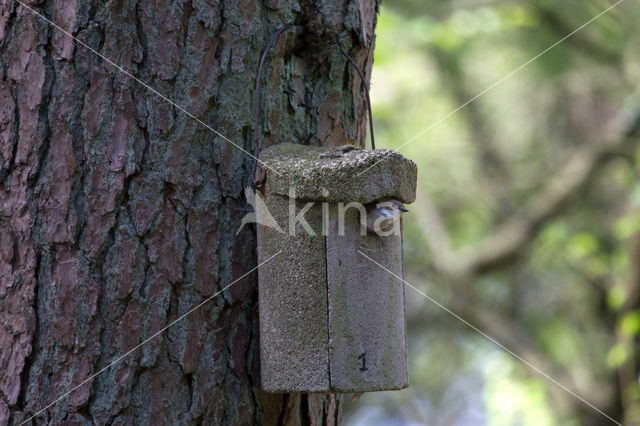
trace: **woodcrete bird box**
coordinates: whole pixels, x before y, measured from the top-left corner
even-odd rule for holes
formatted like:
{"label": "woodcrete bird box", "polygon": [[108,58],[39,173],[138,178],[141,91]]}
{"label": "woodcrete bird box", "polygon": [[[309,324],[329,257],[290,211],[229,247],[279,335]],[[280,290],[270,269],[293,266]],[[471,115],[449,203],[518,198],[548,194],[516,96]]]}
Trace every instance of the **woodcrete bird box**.
{"label": "woodcrete bird box", "polygon": [[362,392],[401,389],[408,385],[404,308],[403,260],[400,221],[380,219],[372,230],[371,215],[382,213],[395,220],[404,210],[403,203],[413,203],[415,196],[417,169],[414,163],[394,151],[356,149],[352,147],[322,148],[291,144],[279,144],[263,151],[260,157],[264,180],[256,196],[258,231],[258,256],[260,262],[271,259],[259,268],[259,297],[262,388],[270,392]]}

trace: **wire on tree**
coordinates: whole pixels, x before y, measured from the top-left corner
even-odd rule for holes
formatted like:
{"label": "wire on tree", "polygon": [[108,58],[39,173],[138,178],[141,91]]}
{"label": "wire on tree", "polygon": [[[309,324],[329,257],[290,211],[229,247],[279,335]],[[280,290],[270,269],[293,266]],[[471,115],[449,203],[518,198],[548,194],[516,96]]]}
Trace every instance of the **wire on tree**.
{"label": "wire on tree", "polygon": [[262,147],[259,138],[259,130],[262,119],[262,86],[261,82],[262,78],[262,74],[270,51],[282,34],[294,24],[292,23],[287,23],[275,31],[271,36],[267,44],[262,53],[257,73],[255,87],[256,98],[255,107],[255,119],[254,134],[255,160],[252,176],[252,188],[255,189],[256,185],[261,184],[264,179],[264,175],[257,182],[256,177],[256,173],[259,160],[258,160]]}
{"label": "wire on tree", "polygon": [[368,84],[366,83],[366,79],[362,71],[348,53],[336,42],[336,44],[341,53],[349,62],[357,72],[361,80],[362,86],[364,90],[366,98],[366,102],[369,119],[370,133],[371,143],[372,149],[376,149],[375,144],[374,129],[372,112],[371,103]]}

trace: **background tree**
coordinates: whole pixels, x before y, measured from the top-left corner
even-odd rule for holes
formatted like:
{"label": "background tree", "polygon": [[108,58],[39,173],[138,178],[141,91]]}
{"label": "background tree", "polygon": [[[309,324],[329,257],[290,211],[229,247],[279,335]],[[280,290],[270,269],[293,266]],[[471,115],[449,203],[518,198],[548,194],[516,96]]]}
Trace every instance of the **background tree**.
{"label": "background tree", "polygon": [[[0,424],[18,424],[255,266],[255,232],[248,228],[234,236],[247,207],[243,193],[255,160],[18,3],[6,0],[0,6]],[[345,138],[364,140],[365,119],[359,81],[332,42],[339,40],[363,68],[370,70],[377,2],[281,0],[256,1],[188,0],[141,2],[135,0],[91,1],[27,1],[27,5],[246,150],[252,151],[254,84],[260,54],[271,34],[284,23],[294,23],[272,50],[264,85],[264,119],[257,127],[266,145],[284,141],[318,145],[341,144]],[[340,415],[343,400],[333,395],[266,395],[259,391],[256,277],[253,273],[32,420],[32,424],[335,424]]]}
{"label": "background tree", "polygon": [[[419,198],[405,221],[407,280],[621,423],[640,423],[640,388],[638,384],[640,309],[638,302],[640,210],[638,162],[639,73],[638,24],[640,8],[636,3],[622,2],[525,67],[520,67],[613,5],[616,1],[492,0],[429,1],[403,0],[385,3],[380,16],[372,89],[380,146],[397,147],[420,135],[400,150],[419,164]],[[418,296],[408,298],[411,389],[386,395],[366,394],[349,418],[351,424],[425,423],[431,425],[600,425],[615,424],[426,299]]]}

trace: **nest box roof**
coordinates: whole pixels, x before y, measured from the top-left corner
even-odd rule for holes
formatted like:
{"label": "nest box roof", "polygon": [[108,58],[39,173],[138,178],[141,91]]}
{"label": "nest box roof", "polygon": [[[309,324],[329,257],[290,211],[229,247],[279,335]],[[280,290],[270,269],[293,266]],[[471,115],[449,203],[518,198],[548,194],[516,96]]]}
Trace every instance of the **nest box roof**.
{"label": "nest box roof", "polygon": [[364,204],[383,199],[396,199],[404,203],[410,203],[415,200],[417,173],[416,164],[395,151],[384,149],[371,150],[357,149],[342,153],[334,147],[316,147],[287,143],[281,143],[263,150],[259,159],[265,164],[261,166],[266,172],[265,192],[289,196],[291,189],[295,189],[295,199],[334,202],[359,202]]}

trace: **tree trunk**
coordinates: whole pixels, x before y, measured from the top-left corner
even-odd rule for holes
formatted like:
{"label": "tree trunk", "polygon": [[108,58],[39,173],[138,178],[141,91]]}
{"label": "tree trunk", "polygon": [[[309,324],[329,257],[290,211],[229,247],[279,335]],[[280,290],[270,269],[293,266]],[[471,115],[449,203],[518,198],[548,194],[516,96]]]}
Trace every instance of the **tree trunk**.
{"label": "tree trunk", "polygon": [[[242,188],[250,182],[253,159],[17,2],[2,0],[0,7],[0,395],[0,424],[19,424],[256,266],[255,230],[248,228],[235,235],[247,207]],[[333,43],[336,38],[366,71],[370,70],[377,1],[242,0],[158,0],[149,4],[131,0],[20,0],[245,149],[252,152],[254,82],[261,52],[274,30],[287,22],[295,23],[273,47],[264,80],[264,118],[258,128],[266,145],[287,141],[306,144],[340,144],[347,138],[363,141],[366,121],[359,80]],[[33,418],[31,424],[287,424],[336,424],[343,400],[335,395],[271,395],[260,392],[259,374],[256,273],[252,273]]]}

